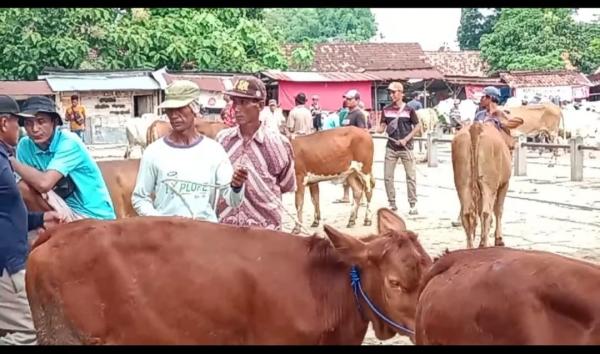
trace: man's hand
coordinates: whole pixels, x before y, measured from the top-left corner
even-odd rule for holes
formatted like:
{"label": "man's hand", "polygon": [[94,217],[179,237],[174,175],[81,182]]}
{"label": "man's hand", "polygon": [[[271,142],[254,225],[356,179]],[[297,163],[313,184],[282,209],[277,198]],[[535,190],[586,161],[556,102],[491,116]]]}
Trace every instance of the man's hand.
{"label": "man's hand", "polygon": [[407,143],[407,141],[404,137],[403,139],[401,139],[397,141],[397,145],[405,147]]}
{"label": "man's hand", "polygon": [[48,229],[56,226],[65,222],[66,218],[65,216],[58,212],[54,211],[48,211],[50,212],[45,212],[43,216],[44,226],[43,224],[44,229]]}
{"label": "man's hand", "polygon": [[244,168],[243,167],[239,167],[237,168],[236,168],[233,174],[231,185],[234,188],[238,188],[242,187],[242,186],[246,180],[248,175],[248,171]]}

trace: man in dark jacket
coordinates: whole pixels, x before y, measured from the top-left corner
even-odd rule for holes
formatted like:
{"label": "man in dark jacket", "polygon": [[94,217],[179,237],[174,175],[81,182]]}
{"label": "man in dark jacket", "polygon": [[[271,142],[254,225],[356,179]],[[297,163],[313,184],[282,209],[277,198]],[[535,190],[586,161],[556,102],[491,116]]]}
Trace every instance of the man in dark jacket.
{"label": "man in dark jacket", "polygon": [[14,155],[13,147],[17,144],[19,136],[19,119],[16,115],[19,111],[17,103],[10,96],[0,96],[0,274],[0,335],[6,334],[0,338],[0,345],[23,344],[36,344],[36,337],[25,288],[25,268],[28,251],[27,231],[44,227],[49,227],[62,221],[61,217],[55,212],[39,213],[28,213],[17,186],[13,169],[9,158]]}

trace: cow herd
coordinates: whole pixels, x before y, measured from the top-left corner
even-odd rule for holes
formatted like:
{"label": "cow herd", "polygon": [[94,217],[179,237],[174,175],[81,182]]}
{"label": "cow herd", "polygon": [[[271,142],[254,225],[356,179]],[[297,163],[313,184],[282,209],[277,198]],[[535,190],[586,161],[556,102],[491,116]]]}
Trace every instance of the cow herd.
{"label": "cow herd", "polygon": [[[495,216],[495,246],[503,246],[501,224],[503,203],[511,172],[512,131],[531,125],[532,119],[522,113],[506,116],[504,132],[486,124],[467,125],[456,134],[451,147],[454,177],[461,208],[461,220],[467,236],[467,248],[432,258],[400,216],[385,208],[377,212],[376,234],[356,238],[325,224],[325,238],[315,235],[306,238],[292,233],[231,226],[181,218],[136,217],[130,202],[140,160],[104,161],[98,163],[110,192],[118,219],[114,221],[79,220],[41,233],[33,245],[28,261],[26,287],[40,344],[362,344],[370,323],[378,339],[385,340],[401,334],[417,344],[600,344],[599,266],[545,252],[495,247],[486,248],[491,219]],[[367,202],[364,225],[371,225],[370,203],[373,191],[373,140],[367,131],[353,127],[343,127],[292,139],[297,177],[296,207],[300,224],[305,187],[309,188],[315,209],[313,227],[320,223],[318,182],[345,179],[353,191],[354,198],[348,228],[354,225],[363,194]],[[31,210],[46,210],[50,208],[41,196],[21,185],[26,203]],[[168,122],[154,121],[147,132],[148,142],[169,132]],[[213,123],[198,121],[196,125],[208,137],[224,128]],[[480,249],[471,249],[478,220],[482,226]],[[534,115],[539,122],[548,123],[548,117]]]}

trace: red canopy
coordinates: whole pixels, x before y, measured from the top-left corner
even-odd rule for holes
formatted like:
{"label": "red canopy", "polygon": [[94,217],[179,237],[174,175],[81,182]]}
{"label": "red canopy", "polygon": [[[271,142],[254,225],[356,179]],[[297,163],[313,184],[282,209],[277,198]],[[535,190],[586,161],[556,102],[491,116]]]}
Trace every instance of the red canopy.
{"label": "red canopy", "polygon": [[358,90],[360,94],[360,99],[365,106],[365,109],[372,109],[371,81],[341,82],[303,82],[279,81],[279,91],[278,100],[283,110],[289,110],[295,106],[294,97],[301,92],[305,94],[307,98],[307,106],[312,103],[311,96],[318,95],[320,99],[319,102],[322,109],[328,111],[335,111],[341,109],[343,102],[343,95],[348,91],[352,89]]}

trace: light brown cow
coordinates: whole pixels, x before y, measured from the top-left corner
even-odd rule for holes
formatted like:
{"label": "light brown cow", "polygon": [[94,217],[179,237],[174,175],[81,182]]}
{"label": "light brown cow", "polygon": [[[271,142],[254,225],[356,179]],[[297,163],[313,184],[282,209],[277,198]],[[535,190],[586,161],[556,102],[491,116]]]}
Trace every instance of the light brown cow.
{"label": "light brown cow", "polygon": [[413,328],[420,280],[432,261],[420,245],[415,234],[405,230],[405,222],[389,210],[380,210],[378,214],[379,235],[359,240],[325,225],[325,231],[330,241],[319,237],[302,237],[280,232],[197,221],[185,218],[140,217],[111,221],[83,220],[59,226],[41,235],[35,243],[27,263],[26,286],[39,344],[361,344],[370,321],[377,337],[382,340],[393,337],[398,332],[374,314],[361,296],[358,307],[350,282],[351,265],[358,266],[362,289],[374,304],[390,319],[409,328]]}
{"label": "light brown cow", "polygon": [[[196,130],[200,133],[214,140],[217,134],[217,133],[223,129],[228,128],[225,124],[219,121],[212,121],[202,118],[195,118],[195,124]],[[153,142],[167,135],[171,132],[172,128],[170,122],[166,121],[156,120],[149,126],[147,132],[146,137],[147,145],[149,145]]]}
{"label": "light brown cow", "polygon": [[[139,159],[132,159],[128,160],[98,161],[97,163],[109,192],[117,218],[122,218],[136,216],[138,215],[133,208],[131,202],[131,196],[136,182],[140,161]],[[31,211],[49,211],[53,210],[41,194],[34,189],[28,186],[24,181],[20,181],[18,185],[28,210]]]}
{"label": "light brown cow", "polygon": [[546,252],[518,250],[507,248],[487,248],[481,249],[455,251],[441,257],[425,275],[416,311],[416,344],[451,345],[565,345],[600,344],[600,281],[600,266]]}
{"label": "light brown cow", "polygon": [[533,104],[507,108],[502,109],[510,114],[509,116],[523,118],[523,124],[512,130],[513,135],[520,134],[524,134],[530,136],[544,134],[549,137],[549,141],[554,142],[558,135],[562,114],[560,107],[550,102],[539,104]]}
{"label": "light brown cow", "polygon": [[[309,135],[295,137],[291,141],[295,157],[295,172],[297,184],[295,203],[297,210],[298,221],[302,223],[302,215],[305,187],[308,186],[315,211],[312,227],[318,226],[320,221],[319,188],[318,183],[322,181],[339,180],[346,179],[352,189],[353,197],[353,202],[351,214],[347,227],[354,227],[361,199],[364,191],[366,198],[366,208],[364,225],[371,225],[372,214],[370,206],[375,180],[372,174],[373,154],[373,139],[365,129],[350,126],[321,131]],[[294,232],[300,232],[299,224],[295,226]]]}
{"label": "light brown cow", "polygon": [[[467,237],[467,247],[472,249],[478,218],[481,222],[481,239],[479,247],[486,247],[493,212],[496,218],[495,237],[495,246],[503,246],[501,226],[504,200],[508,189],[508,184],[511,173],[511,151],[514,146],[514,141],[507,131],[500,131],[491,123],[476,123],[464,126],[453,139],[451,147],[454,181],[461,206],[460,213],[463,227]],[[514,128],[524,121],[514,118],[506,122],[509,129]]]}

